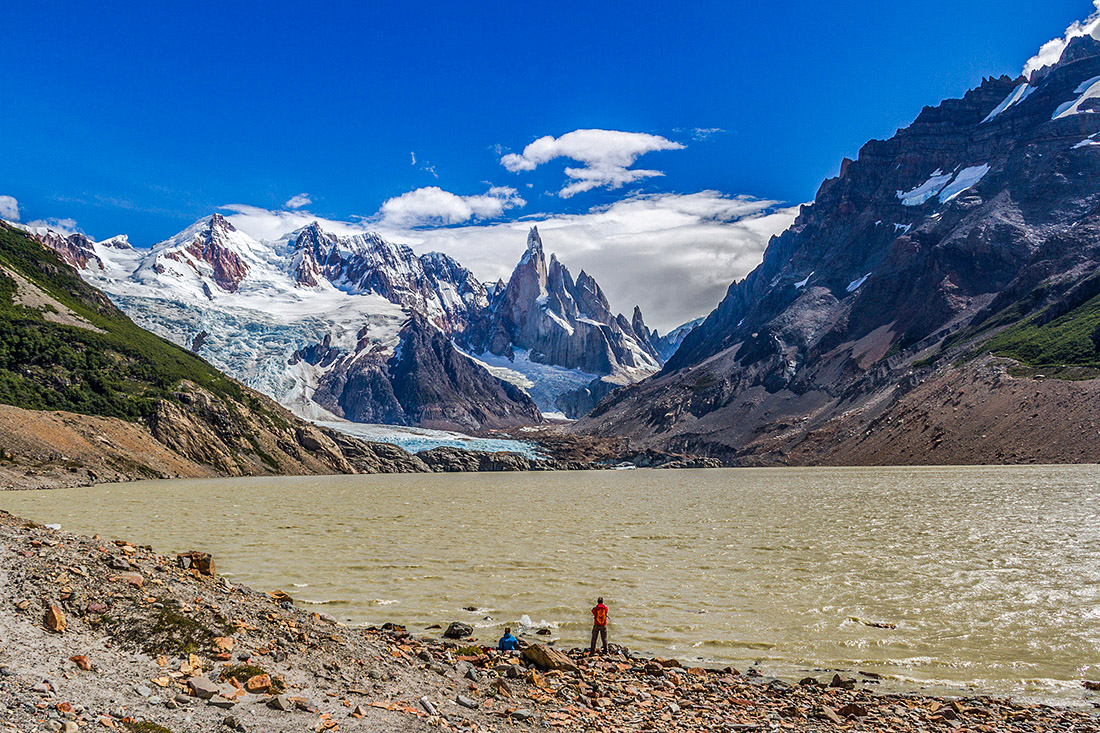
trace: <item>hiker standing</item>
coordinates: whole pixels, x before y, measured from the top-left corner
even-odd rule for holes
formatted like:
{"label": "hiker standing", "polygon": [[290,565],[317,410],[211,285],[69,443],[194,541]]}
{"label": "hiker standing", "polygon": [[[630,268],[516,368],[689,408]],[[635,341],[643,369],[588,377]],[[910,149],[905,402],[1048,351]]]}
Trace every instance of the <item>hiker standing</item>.
{"label": "hiker standing", "polygon": [[592,610],[594,621],[592,633],[590,653],[595,653],[597,640],[598,636],[602,638],[602,648],[605,655],[608,653],[607,630],[608,608],[604,605],[603,598],[599,597],[596,605]]}

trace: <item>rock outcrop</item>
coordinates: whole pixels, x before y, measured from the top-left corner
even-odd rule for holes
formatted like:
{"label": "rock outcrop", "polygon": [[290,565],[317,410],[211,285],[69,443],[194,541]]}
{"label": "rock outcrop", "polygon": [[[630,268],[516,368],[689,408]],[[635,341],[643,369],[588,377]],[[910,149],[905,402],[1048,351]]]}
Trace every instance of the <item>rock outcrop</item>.
{"label": "rock outcrop", "polygon": [[[833,430],[864,431],[883,418],[934,369],[950,369],[961,393],[968,393],[973,372],[950,365],[985,348],[1033,363],[1100,364],[1096,348],[1086,334],[1100,276],[1100,164],[1100,117],[1087,113],[1100,77],[1100,43],[1087,36],[1075,41],[1057,64],[1026,79],[990,78],[962,97],[922,111],[914,123],[890,139],[866,143],[856,161],[845,161],[839,176],[823,183],[813,203],[804,207],[792,227],[771,240],[761,265],[742,281],[732,285],[722,304],[688,335],[658,376],[607,397],[578,429],[635,436],[642,445],[746,461],[814,461],[814,452],[798,449],[811,434],[819,437]],[[1040,338],[1028,334],[1061,317],[1079,324]],[[976,450],[952,458],[965,463],[985,454]],[[878,453],[875,461],[900,461],[902,456]],[[976,426],[955,425],[964,437]],[[1067,339],[1075,345],[1052,348]]]}

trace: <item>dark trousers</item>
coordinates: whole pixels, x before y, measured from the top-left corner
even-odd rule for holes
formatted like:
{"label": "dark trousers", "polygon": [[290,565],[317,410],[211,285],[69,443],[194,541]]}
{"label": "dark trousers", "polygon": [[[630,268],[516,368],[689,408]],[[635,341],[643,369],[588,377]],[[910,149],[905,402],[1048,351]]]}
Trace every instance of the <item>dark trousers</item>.
{"label": "dark trousers", "polygon": [[591,651],[595,652],[597,641],[598,638],[602,637],[602,648],[605,655],[608,651],[607,632],[606,626],[594,626],[592,631],[591,646]]}

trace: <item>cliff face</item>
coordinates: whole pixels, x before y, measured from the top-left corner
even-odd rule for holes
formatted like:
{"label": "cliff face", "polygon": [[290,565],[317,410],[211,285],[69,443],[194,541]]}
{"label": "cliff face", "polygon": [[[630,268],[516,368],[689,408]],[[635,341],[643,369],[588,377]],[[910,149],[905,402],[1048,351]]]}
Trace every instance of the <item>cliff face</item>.
{"label": "cliff face", "polygon": [[540,412],[529,396],[518,387],[495,377],[484,368],[459,352],[446,335],[416,314],[399,331],[397,344],[391,351],[366,345],[359,351],[347,354],[323,345],[300,352],[299,357],[310,361],[324,370],[312,399],[336,415],[357,422],[423,426],[432,428],[476,430],[534,424],[543,421]]}
{"label": "cliff face", "polygon": [[[830,430],[860,430],[885,415],[925,378],[956,380],[966,393],[975,373],[952,365],[951,361],[985,348],[1035,365],[1100,363],[1094,342],[1086,338],[1053,356],[1050,333],[1035,330],[1069,313],[1074,329],[1087,328],[1100,271],[1100,163],[1100,116],[1091,113],[1100,94],[1100,44],[1085,36],[1074,41],[1058,64],[1035,73],[1031,79],[991,78],[965,96],[922,111],[914,123],[888,140],[867,142],[856,161],[845,161],[838,178],[827,180],[790,229],[771,241],[760,266],[743,281],[733,284],[719,307],[688,335],[658,376],[608,397],[578,428],[636,436],[643,444],[710,454],[730,460],[813,461],[814,452],[798,449],[811,433],[819,437]],[[902,460],[879,453],[878,461]],[[965,434],[977,427],[955,424]]]}

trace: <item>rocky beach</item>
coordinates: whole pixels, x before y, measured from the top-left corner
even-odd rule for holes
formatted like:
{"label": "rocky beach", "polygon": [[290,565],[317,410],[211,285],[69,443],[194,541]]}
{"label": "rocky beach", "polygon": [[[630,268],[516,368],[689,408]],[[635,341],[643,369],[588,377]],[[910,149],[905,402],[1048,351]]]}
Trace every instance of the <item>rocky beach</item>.
{"label": "rocky beach", "polygon": [[352,627],[302,609],[284,591],[251,589],[218,575],[215,559],[199,550],[169,557],[122,540],[76,535],[0,512],[0,695],[0,720],[5,729],[23,731],[119,730],[124,731],[413,731],[417,730],[498,731],[545,729],[580,731],[894,730],[899,731],[1091,731],[1100,729],[1100,710],[1023,703],[985,697],[949,697],[879,691],[883,684],[874,674],[826,670],[800,680],[779,680],[753,670],[692,667],[673,659],[639,657],[613,644],[610,655],[592,657],[535,633],[525,639],[522,651],[511,656],[493,651],[494,639],[473,637],[474,629],[441,618],[435,629],[408,629],[395,625]]}

